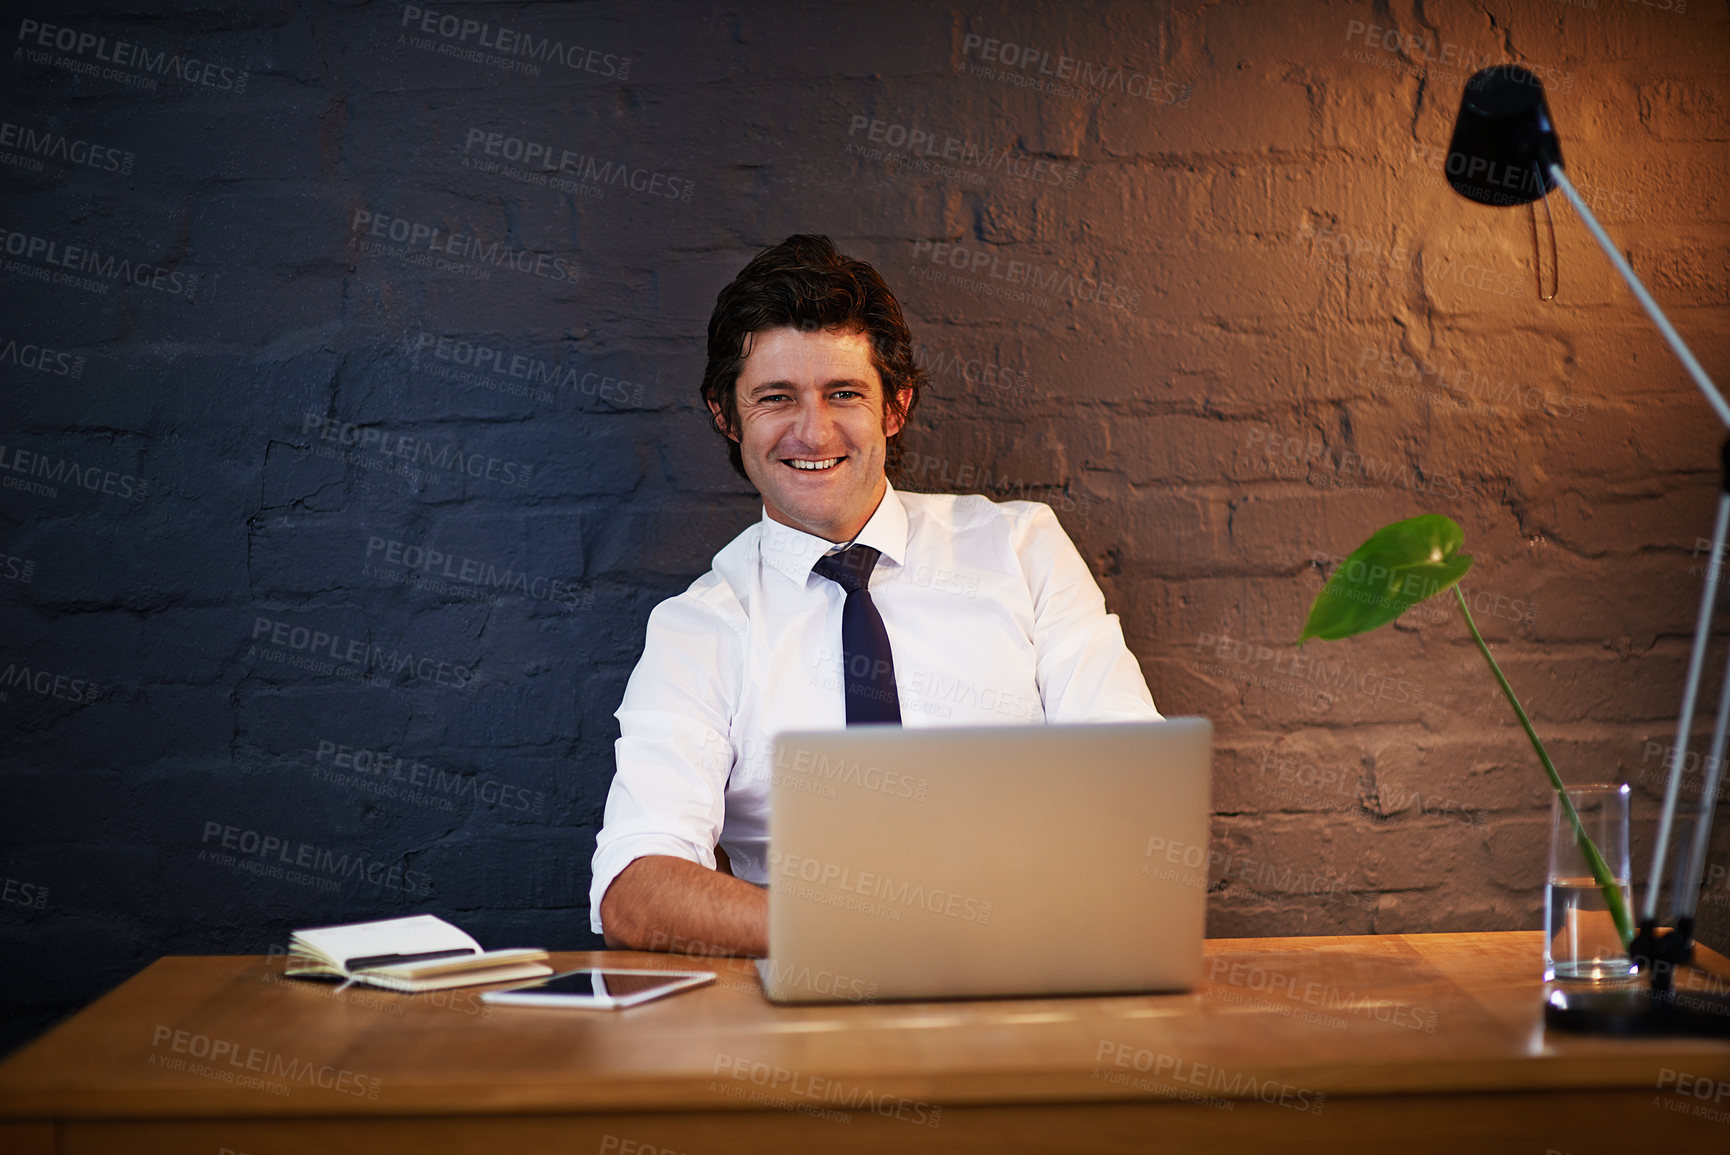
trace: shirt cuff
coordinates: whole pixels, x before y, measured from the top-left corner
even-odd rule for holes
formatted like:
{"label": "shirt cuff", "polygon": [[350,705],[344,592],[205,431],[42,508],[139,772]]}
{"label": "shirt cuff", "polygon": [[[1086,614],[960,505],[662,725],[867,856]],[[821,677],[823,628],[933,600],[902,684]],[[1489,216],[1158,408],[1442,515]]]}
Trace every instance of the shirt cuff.
{"label": "shirt cuff", "polygon": [[685,859],[714,870],[716,865],[712,848],[705,850],[685,840],[662,833],[644,832],[617,836],[598,846],[592,860],[592,878],[590,894],[591,929],[596,934],[604,933],[600,915],[602,898],[614,880],[633,860],[650,855],[663,855]]}

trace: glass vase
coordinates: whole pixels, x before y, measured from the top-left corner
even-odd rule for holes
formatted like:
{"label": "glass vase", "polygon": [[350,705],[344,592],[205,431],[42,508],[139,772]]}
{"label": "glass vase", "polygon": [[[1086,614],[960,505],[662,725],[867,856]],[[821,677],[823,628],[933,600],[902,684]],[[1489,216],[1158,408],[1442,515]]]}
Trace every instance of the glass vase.
{"label": "glass vase", "polygon": [[[1630,952],[1621,939],[1607,901],[1558,796],[1552,795],[1549,862],[1545,898],[1545,980],[1581,983],[1599,983],[1625,980],[1634,973]],[[1621,893],[1625,910],[1632,911],[1629,863],[1629,786],[1596,784],[1571,787],[1567,791],[1584,831],[1598,849]]]}

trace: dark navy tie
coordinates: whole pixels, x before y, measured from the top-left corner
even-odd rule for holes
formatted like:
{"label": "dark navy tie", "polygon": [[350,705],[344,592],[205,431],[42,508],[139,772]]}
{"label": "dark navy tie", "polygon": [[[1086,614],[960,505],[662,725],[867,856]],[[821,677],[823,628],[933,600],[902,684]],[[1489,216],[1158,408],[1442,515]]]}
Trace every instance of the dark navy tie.
{"label": "dark navy tie", "polygon": [[846,721],[849,726],[868,723],[902,723],[889,638],[882,618],[871,598],[867,585],[881,552],[865,545],[854,545],[818,560],[813,571],[838,583],[846,592],[842,621]]}

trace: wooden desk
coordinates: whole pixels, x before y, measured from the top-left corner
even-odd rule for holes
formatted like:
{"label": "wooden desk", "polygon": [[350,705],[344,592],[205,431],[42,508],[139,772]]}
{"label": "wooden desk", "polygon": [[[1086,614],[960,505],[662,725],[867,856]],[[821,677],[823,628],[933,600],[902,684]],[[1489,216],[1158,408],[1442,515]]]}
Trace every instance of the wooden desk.
{"label": "wooden desk", "polygon": [[[760,1152],[1328,1151],[1613,1151],[1640,1137],[1693,1142],[1692,1151],[1730,1151],[1730,1043],[1544,1036],[1537,932],[1209,941],[1206,985],[1194,994],[779,1008],[765,1003],[748,962],[702,959],[721,984],[617,1013],[483,1007],[470,991],[411,997],[282,979],[280,958],[166,957],[0,1065],[0,1149],[17,1153],[230,1152],[254,1155],[543,1152],[643,1155]],[[613,952],[560,955],[559,963],[691,968],[685,957]]]}

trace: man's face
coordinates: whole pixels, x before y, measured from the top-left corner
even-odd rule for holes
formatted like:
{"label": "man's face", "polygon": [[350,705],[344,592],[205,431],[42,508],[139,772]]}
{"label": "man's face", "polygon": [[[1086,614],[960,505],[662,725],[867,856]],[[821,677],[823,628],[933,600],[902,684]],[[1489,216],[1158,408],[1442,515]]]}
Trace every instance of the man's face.
{"label": "man's face", "polygon": [[[858,331],[804,331],[782,327],[753,333],[736,385],[738,427],[730,434],[738,441],[745,471],[763,498],[767,514],[778,522],[835,542],[851,541],[866,524],[885,492],[886,438],[899,432],[904,421],[885,410],[882,380],[872,361],[869,337]],[[904,404],[912,391],[902,393]]]}

